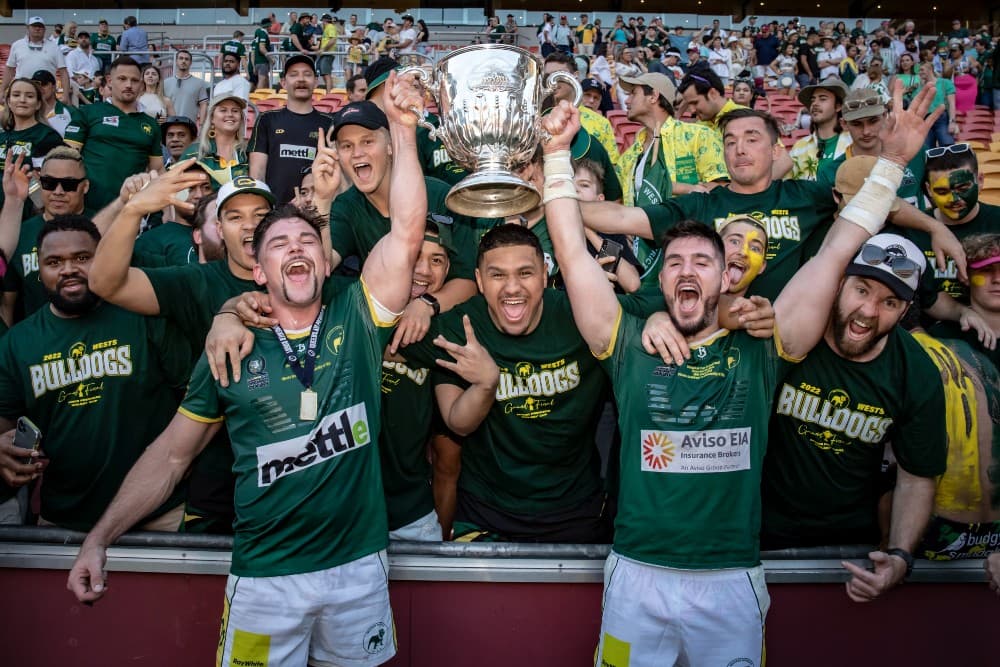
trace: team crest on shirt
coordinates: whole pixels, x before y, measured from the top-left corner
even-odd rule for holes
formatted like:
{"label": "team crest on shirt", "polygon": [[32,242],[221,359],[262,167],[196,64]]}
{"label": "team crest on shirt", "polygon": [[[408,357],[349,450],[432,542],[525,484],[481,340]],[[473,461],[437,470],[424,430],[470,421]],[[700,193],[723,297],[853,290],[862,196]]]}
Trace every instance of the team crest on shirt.
{"label": "team crest on shirt", "polygon": [[365,651],[370,654],[376,654],[385,650],[391,640],[388,628],[384,623],[378,622],[367,629],[364,634],[362,644]]}
{"label": "team crest on shirt", "polygon": [[247,372],[249,375],[246,380],[247,390],[257,390],[269,387],[269,375],[266,371],[266,366],[264,358],[260,356],[256,356],[248,359],[247,364]]}
{"label": "team crest on shirt", "polygon": [[331,354],[338,355],[344,343],[345,335],[345,331],[343,325],[336,325],[330,329],[325,339],[325,345]]}
{"label": "team crest on shirt", "polygon": [[119,116],[112,116],[108,117],[103,117],[102,124],[114,127],[119,127]]}
{"label": "team crest on shirt", "polygon": [[152,134],[152,127],[144,124],[143,126],[143,130],[146,134],[151,136]]}

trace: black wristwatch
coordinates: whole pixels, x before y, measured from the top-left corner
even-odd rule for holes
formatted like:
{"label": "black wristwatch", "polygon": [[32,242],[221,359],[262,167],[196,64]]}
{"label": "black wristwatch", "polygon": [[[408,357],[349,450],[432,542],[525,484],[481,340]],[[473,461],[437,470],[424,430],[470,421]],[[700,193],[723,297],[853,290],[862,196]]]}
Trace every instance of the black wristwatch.
{"label": "black wristwatch", "polygon": [[904,560],[906,567],[906,572],[904,578],[908,578],[912,573],[914,562],[914,558],[910,552],[900,548],[890,548],[884,552],[891,556],[897,556]]}
{"label": "black wristwatch", "polygon": [[440,304],[436,297],[428,293],[424,293],[418,297],[421,301],[431,306],[433,310],[433,315],[438,316],[440,313]]}

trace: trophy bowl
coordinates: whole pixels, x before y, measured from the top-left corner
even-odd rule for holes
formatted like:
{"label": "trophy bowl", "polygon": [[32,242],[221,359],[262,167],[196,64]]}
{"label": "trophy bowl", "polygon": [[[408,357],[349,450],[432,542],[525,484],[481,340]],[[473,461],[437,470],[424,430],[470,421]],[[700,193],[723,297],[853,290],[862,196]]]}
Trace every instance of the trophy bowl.
{"label": "trophy bowl", "polygon": [[513,173],[515,168],[528,162],[546,133],[541,129],[539,107],[543,96],[553,92],[560,80],[574,88],[574,105],[579,105],[581,90],[576,78],[568,72],[553,72],[545,82],[540,63],[528,51],[505,44],[482,44],[459,48],[438,61],[430,73],[422,67],[403,68],[401,74],[415,73],[428,88],[439,109],[440,123],[437,129],[422,119],[421,124],[429,130],[432,138],[440,140],[451,157],[471,174],[452,187],[446,198],[447,207],[457,213],[474,217],[503,217],[531,210],[540,204],[541,196],[536,188]]}

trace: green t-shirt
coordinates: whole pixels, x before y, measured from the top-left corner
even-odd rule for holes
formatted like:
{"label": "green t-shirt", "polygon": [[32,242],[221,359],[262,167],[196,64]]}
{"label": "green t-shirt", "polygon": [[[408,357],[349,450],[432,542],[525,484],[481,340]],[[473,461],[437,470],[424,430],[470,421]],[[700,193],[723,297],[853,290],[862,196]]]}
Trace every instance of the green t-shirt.
{"label": "green t-shirt", "polygon": [[435,508],[431,485],[431,471],[426,452],[433,417],[435,396],[430,378],[433,368],[412,366],[404,363],[383,361],[381,378],[383,426],[379,440],[380,462],[388,516],[388,527],[390,531],[398,529],[430,513]]}
{"label": "green t-shirt", "polygon": [[[510,514],[527,515],[575,507],[583,500],[601,491],[600,460],[594,439],[601,405],[607,392],[607,380],[575,326],[566,293],[549,289],[544,291],[541,321],[528,335],[510,336],[501,332],[491,320],[485,300],[479,295],[434,319],[432,330],[421,342],[406,347],[402,352],[414,366],[435,367],[434,359],[444,354],[431,343],[437,333],[461,345],[466,342],[462,318],[467,313],[479,342],[491,354],[501,373],[495,401],[481,426],[464,439],[458,488],[496,509]],[[442,370],[434,375],[435,384],[445,383],[465,388],[469,385],[458,376]]]}
{"label": "green t-shirt", "polygon": [[[44,218],[39,215],[22,221],[19,239],[8,265],[8,270],[3,278],[4,292],[18,292],[25,317],[32,314],[49,301],[42,286],[38,272],[37,237],[44,224]],[[82,214],[91,220],[96,215],[93,211],[85,210]]]}
{"label": "green t-shirt", "polygon": [[[249,162],[247,153],[245,149],[237,148],[234,160],[228,161],[220,157],[217,153],[217,146],[214,139],[210,139],[207,153],[199,159],[198,163],[209,173],[213,190],[218,191],[221,186],[240,176],[249,176]],[[197,142],[186,148],[177,161],[179,162],[199,155],[199,147]]]}
{"label": "green t-shirt", "polygon": [[[467,176],[468,172],[452,159],[440,139],[432,139],[427,129],[421,126],[417,126],[417,144],[418,156],[425,176],[437,178],[451,185],[455,184]],[[426,113],[425,120],[435,127],[441,126],[439,117],[430,113]]]}
{"label": "green t-shirt", "polygon": [[[352,187],[334,199],[329,216],[332,247],[343,258],[358,256],[363,262],[379,240],[390,231],[391,225],[389,218],[383,216],[356,187]],[[473,280],[478,239],[475,235],[474,222],[447,209],[444,201],[450,186],[435,178],[425,177],[429,213],[445,216],[452,220],[451,225],[440,225],[449,230],[453,247],[448,252],[450,263],[447,279],[462,278]]]}
{"label": "green t-shirt", "polygon": [[220,53],[224,55],[227,54],[231,54],[237,56],[237,58],[242,59],[246,54],[246,47],[239,41],[234,39],[222,43],[220,47]]}
{"label": "green t-shirt", "polygon": [[252,43],[252,47],[253,57],[252,61],[254,65],[267,65],[269,61],[268,57],[260,53],[260,45],[263,44],[265,52],[271,52],[271,46],[269,34],[264,30],[258,27],[255,31]]}
{"label": "green t-shirt", "polygon": [[[145,449],[169,423],[177,403],[174,389],[183,386],[190,363],[188,348],[178,334],[163,319],[142,317],[105,302],[81,318],[61,318],[45,307],[9,331],[0,341],[0,415],[10,419],[26,415],[43,432],[42,448],[50,458],[41,492],[41,515],[49,521],[74,530],[89,530],[108,506],[128,471]],[[181,486],[156,513],[177,506],[184,492]]]}
{"label": "green t-shirt", "polygon": [[[969,287],[960,281],[954,260],[948,258],[946,268],[943,272],[936,266],[936,256],[932,249],[929,234],[917,230],[892,228],[885,231],[893,231],[909,238],[923,251],[928,263],[928,270],[923,274],[918,292],[924,309],[935,302],[937,292],[946,292],[966,305],[969,301]],[[975,217],[961,224],[945,224],[960,242],[969,236],[976,234],[1000,234],[1000,206],[979,203],[979,211]]]}
{"label": "green t-shirt", "polygon": [[[307,51],[311,50],[311,39],[306,35],[302,24],[296,22],[289,28],[289,34],[297,37],[302,50]],[[293,41],[290,37],[285,39],[283,45],[285,51],[297,51]]]}
{"label": "green t-shirt", "polygon": [[19,130],[0,131],[0,170],[5,163],[8,151],[13,151],[13,155],[24,154],[28,156],[23,163],[40,170],[45,155],[54,148],[63,145],[62,137],[49,124],[37,123],[27,129]]}
{"label": "green t-shirt", "polygon": [[[637,160],[633,179],[636,184],[634,195],[636,206],[656,206],[672,196],[672,177],[666,166],[662,148],[657,140],[650,142],[650,149],[656,148],[656,159],[650,159],[653,151],[649,150]],[[658,286],[659,274],[662,267],[663,259],[661,243],[653,244],[637,237],[633,241],[633,252],[641,265],[640,275],[642,287]]]}
{"label": "green t-shirt", "polygon": [[763,481],[763,534],[785,545],[811,546],[822,544],[873,543],[879,540],[877,514],[880,470],[885,443],[889,441],[900,467],[914,475],[931,478],[944,472],[946,453],[945,403],[940,374],[923,348],[904,330],[897,327],[887,334],[885,348],[876,358],[866,362],[854,362],[838,355],[822,340],[803,362],[792,368],[777,391],[771,423],[771,436]]}
{"label": "green t-shirt", "polygon": [[610,376],[619,409],[621,439],[619,509],[615,525],[614,552],[653,565],[689,569],[752,567],[759,563],[760,483],[763,458],[767,444],[767,421],[773,392],[786,365],[779,356],[776,339],[756,339],[741,331],[722,330],[692,347],[692,358],[681,366],[665,365],[660,357],[647,354],[642,348],[641,335],[644,320],[622,312],[609,350],[602,357],[602,365]]}
{"label": "green t-shirt", "polygon": [[162,157],[161,136],[159,126],[151,116],[142,112],[126,113],[106,101],[80,107],[76,116],[66,128],[65,137],[66,143],[81,149],[90,184],[86,200],[89,208],[100,210],[118,196],[123,182],[127,177],[146,170],[151,158]]}
{"label": "green t-shirt", "polygon": [[[388,533],[377,447],[381,424],[380,391],[382,352],[392,332],[392,323],[375,323],[372,303],[360,281],[328,301],[319,337],[313,386],[318,396],[318,418],[312,422],[298,419],[302,385],[289,367],[276,336],[269,330],[254,330],[255,347],[244,360],[241,381],[223,389],[211,376],[205,357],[198,362],[180,412],[197,421],[226,421],[234,456],[236,522],[231,572],[237,576],[268,577],[315,571],[340,565],[387,547]],[[304,354],[308,334],[291,340],[300,355]]]}
{"label": "green t-shirt", "polygon": [[103,37],[96,33],[93,33],[91,39],[94,54],[102,63],[105,68],[112,62],[112,53],[117,50],[117,39],[111,34]]}
{"label": "green t-shirt", "polygon": [[690,219],[716,226],[733,214],[748,214],[766,225],[768,232],[767,265],[765,271],[749,286],[748,295],[761,295],[773,301],[803,263],[805,243],[814,233],[824,237],[833,219],[836,208],[830,188],[820,182],[797,180],[774,181],[765,191],[755,194],[738,194],[725,187],[716,187],[709,194],[694,193],[665,200],[661,205],[643,207],[649,219],[656,244],[660,246],[665,232],[682,220]]}
{"label": "green t-shirt", "polygon": [[141,267],[145,266],[154,267],[176,266],[199,262],[197,250],[194,245],[192,237],[193,228],[189,226],[175,222],[170,221],[144,232],[136,239],[133,254],[133,265]]}
{"label": "green t-shirt", "polygon": [[[917,207],[922,208],[921,200],[925,171],[925,158],[922,151],[909,162],[904,170],[904,175],[897,192],[897,197]],[[823,183],[829,188],[833,188],[837,171],[852,151],[848,150],[845,154],[833,159],[821,161],[816,180]]]}

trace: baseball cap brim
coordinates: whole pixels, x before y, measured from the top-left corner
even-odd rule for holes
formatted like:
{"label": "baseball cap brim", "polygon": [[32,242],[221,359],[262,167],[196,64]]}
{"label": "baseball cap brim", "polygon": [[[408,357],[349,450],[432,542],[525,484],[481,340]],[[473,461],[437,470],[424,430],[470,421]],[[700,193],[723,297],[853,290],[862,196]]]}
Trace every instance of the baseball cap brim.
{"label": "baseball cap brim", "polygon": [[302,63],[306,64],[315,69],[315,61],[310,57],[303,54],[297,54],[290,57],[285,61],[282,72],[282,77],[285,77],[292,66]]}
{"label": "baseball cap brim", "polygon": [[222,186],[217,196],[218,208],[221,212],[227,202],[236,196],[246,194],[253,194],[261,196],[273,207],[276,203],[274,195],[268,186],[263,182],[247,176],[239,176]]}
{"label": "baseball cap brim", "polygon": [[863,264],[851,263],[845,271],[845,275],[871,278],[884,284],[899,298],[905,301],[911,301],[916,291],[904,282],[894,274],[877,266],[871,266]]}

